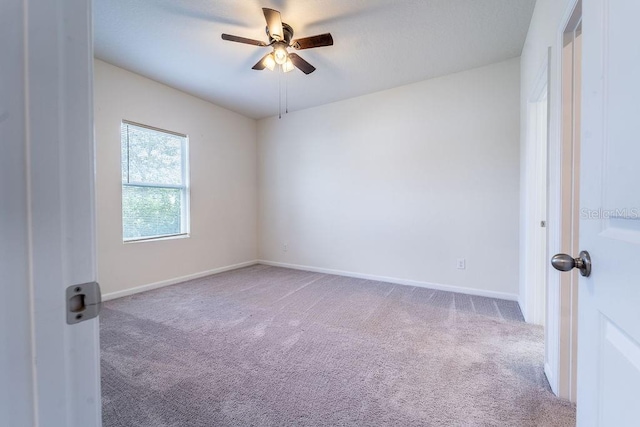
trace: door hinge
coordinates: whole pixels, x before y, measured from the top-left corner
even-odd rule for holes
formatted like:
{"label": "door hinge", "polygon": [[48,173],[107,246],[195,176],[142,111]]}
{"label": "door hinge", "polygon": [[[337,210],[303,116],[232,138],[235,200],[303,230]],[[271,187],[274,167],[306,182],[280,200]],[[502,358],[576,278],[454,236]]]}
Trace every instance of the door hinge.
{"label": "door hinge", "polygon": [[90,282],[71,286],[66,289],[67,324],[74,324],[97,317],[99,314],[102,302],[100,288],[98,282]]}

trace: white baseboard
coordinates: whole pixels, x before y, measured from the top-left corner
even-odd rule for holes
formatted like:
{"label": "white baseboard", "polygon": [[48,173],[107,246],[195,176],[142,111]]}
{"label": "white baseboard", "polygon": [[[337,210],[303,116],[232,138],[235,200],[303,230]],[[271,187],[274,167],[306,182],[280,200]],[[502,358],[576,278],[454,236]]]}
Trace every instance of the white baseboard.
{"label": "white baseboard", "polygon": [[553,375],[553,372],[549,363],[545,362],[544,365],[544,372],[548,382],[549,382],[551,388],[553,393],[557,396],[558,396],[557,384]]}
{"label": "white baseboard", "polygon": [[102,300],[106,301],[172,285],[190,280],[258,264],[315,272],[393,283],[432,289],[501,299],[514,301],[518,301],[518,295],[501,292],[448,285],[405,279],[330,269],[262,260],[253,260],[245,262],[179,277],[140,286],[119,291],[108,293],[102,295]]}
{"label": "white baseboard", "polygon": [[258,264],[258,260],[253,260],[245,262],[213,269],[197,273],[148,284],[120,291],[113,292],[102,295],[102,300],[106,301],[131,295],[151,290],[156,289],[191,280],[228,271],[237,269]]}
{"label": "white baseboard", "polygon": [[518,302],[518,295],[509,293],[447,285],[406,279],[402,279],[368,274],[345,271],[293,264],[284,263],[265,260],[258,260],[257,263],[266,265],[294,269],[321,273],[351,277],[399,284],[459,293],[500,299],[514,301]]}
{"label": "white baseboard", "polygon": [[529,317],[528,313],[526,309],[527,308],[523,300],[521,295],[519,295],[517,299],[518,304],[523,315],[525,322],[530,323],[531,323]]}

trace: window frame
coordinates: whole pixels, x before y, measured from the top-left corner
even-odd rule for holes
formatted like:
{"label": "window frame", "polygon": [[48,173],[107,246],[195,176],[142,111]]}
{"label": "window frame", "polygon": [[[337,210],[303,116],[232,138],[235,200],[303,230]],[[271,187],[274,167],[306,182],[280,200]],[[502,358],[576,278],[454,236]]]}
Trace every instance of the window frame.
{"label": "window frame", "polygon": [[[123,157],[122,144],[122,130],[123,126],[130,126],[143,130],[172,135],[181,138],[181,177],[182,184],[167,184],[155,183],[133,182],[129,180],[129,170],[127,170],[127,183],[122,180],[123,173],[121,160],[120,164],[121,188],[121,218],[124,211],[123,194],[124,187],[143,188],[180,189],[181,201],[180,233],[178,233],[149,236],[126,239],[124,235],[124,221],[122,221],[122,240],[124,244],[142,242],[173,239],[190,237],[190,201],[189,156],[189,136],[185,134],[135,122],[123,119],[121,122],[120,133],[121,159]],[[127,152],[127,167],[129,167],[129,156]],[[127,140],[127,151],[129,148],[129,144]]]}

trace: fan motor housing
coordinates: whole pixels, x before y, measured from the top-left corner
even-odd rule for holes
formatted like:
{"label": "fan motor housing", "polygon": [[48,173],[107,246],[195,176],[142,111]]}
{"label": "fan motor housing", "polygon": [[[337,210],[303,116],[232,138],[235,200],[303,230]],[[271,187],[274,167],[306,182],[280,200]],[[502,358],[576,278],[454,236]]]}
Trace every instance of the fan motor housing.
{"label": "fan motor housing", "polygon": [[[289,46],[291,42],[294,32],[291,26],[283,22],[282,25],[284,36],[284,40],[281,40],[284,42]],[[268,26],[266,28],[266,33],[268,36],[271,43],[276,42],[276,41],[270,34]]]}

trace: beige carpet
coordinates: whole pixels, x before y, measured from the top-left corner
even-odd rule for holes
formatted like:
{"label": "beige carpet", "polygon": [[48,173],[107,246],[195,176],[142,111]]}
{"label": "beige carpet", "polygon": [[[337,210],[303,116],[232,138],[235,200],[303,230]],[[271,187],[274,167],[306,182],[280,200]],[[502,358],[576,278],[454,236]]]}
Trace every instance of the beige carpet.
{"label": "beige carpet", "polygon": [[576,407],[552,396],[543,374],[543,328],[523,323],[517,303],[358,279],[263,266],[254,266],[107,302],[101,315],[103,414],[105,427],[160,426],[574,426]]}

